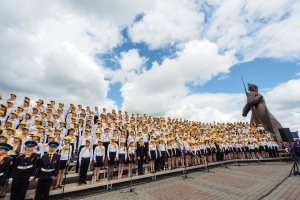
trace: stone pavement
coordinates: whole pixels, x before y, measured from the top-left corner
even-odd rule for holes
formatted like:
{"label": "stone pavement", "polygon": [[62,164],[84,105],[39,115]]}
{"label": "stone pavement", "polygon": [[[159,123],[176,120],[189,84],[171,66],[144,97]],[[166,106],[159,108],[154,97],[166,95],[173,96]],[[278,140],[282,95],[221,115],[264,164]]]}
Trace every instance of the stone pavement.
{"label": "stone pavement", "polygon": [[[269,162],[260,164],[254,163],[250,165],[240,166],[227,165],[232,169],[227,169],[223,167],[219,167],[211,169],[214,173],[193,172],[188,174],[189,177],[194,177],[194,179],[189,179],[183,180],[180,175],[161,180],[157,177],[158,180],[148,183],[135,186],[137,194],[131,193],[121,193],[121,189],[114,190],[98,195],[80,198],[86,200],[107,199],[111,200],[132,199],[158,200],[162,199],[167,200],[177,200],[175,199],[186,200],[208,199],[217,200],[240,200],[245,199],[249,200],[256,199],[260,199],[279,183],[287,177],[292,167],[292,163],[280,162]],[[291,176],[284,181],[277,189],[263,199],[282,200],[293,200],[300,199],[300,176]]]}

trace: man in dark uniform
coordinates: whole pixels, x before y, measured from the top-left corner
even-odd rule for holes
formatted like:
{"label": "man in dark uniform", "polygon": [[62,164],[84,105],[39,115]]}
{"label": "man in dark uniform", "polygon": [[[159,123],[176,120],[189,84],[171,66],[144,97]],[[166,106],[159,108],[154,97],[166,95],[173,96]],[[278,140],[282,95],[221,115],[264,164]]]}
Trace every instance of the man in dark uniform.
{"label": "man in dark uniform", "polygon": [[161,153],[159,147],[159,141],[156,137],[155,143],[157,150],[157,156],[155,160],[155,171],[160,171],[161,156]]}
{"label": "man in dark uniform", "polygon": [[38,183],[36,191],[36,194],[34,199],[40,200],[47,200],[49,196],[49,191],[53,180],[57,175],[59,170],[60,164],[60,155],[56,153],[56,148],[60,145],[56,142],[50,142],[49,145],[49,151],[41,158],[39,166],[36,175],[36,180]]}
{"label": "man in dark uniform", "polygon": [[8,151],[14,149],[8,144],[4,143],[0,143],[0,198],[3,197],[5,197],[6,193],[6,189],[7,183],[6,185],[7,178],[11,171],[13,166],[13,160],[12,158],[8,156]]}
{"label": "man in dark uniform", "polygon": [[137,152],[138,162],[138,175],[144,175],[143,170],[143,164],[145,157],[147,153],[146,151],[146,147],[143,141],[143,137],[139,138],[139,141],[137,145],[137,150],[136,154]]}
{"label": "man in dark uniform", "polygon": [[223,161],[222,156],[221,150],[219,144],[220,143],[214,142],[214,143],[216,147],[216,152],[217,150],[216,155],[217,162],[218,161]]}
{"label": "man in dark uniform", "polygon": [[9,179],[9,184],[12,184],[11,189],[11,193],[10,200],[23,199],[25,199],[25,196],[28,189],[29,184],[33,179],[34,181],[37,165],[37,163],[39,159],[39,155],[36,153],[34,153],[34,149],[37,144],[36,142],[32,141],[27,141],[26,143],[25,141],[26,150],[21,155],[17,157],[15,162],[13,166],[12,172]]}

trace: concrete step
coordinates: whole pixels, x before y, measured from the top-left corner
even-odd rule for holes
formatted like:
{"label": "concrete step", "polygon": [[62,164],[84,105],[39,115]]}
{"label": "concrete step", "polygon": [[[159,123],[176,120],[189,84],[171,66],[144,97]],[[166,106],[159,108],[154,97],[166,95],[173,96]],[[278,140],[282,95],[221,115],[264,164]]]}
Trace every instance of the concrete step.
{"label": "concrete step", "polygon": [[[124,175],[123,174],[123,178],[119,179],[115,176],[113,180],[108,180],[104,178],[97,182],[92,183],[91,181],[87,181],[87,182],[86,186],[85,184],[80,185],[76,182],[66,184],[64,189],[64,193],[79,192],[77,191],[100,187],[105,187],[107,188],[112,187],[113,184],[116,184],[126,182],[128,182],[132,179],[126,175],[128,174]],[[278,157],[280,158],[263,158],[258,160],[257,158],[251,159],[238,159],[228,160],[224,163],[224,161],[220,162],[216,162],[210,163],[207,165],[210,167],[215,167],[224,164],[228,164],[232,164],[240,162],[266,162],[282,160],[288,159],[290,158],[284,158]],[[180,173],[184,174],[185,168],[176,168],[178,169],[169,170],[165,170],[154,173],[147,173],[144,175],[135,175],[135,173],[131,174],[133,175],[132,180],[146,179],[149,178],[156,181],[156,177],[159,176],[168,174],[173,173]],[[35,194],[35,189],[29,189],[27,192],[26,199],[33,199]],[[51,186],[50,192],[50,196],[63,194],[62,193],[63,190],[58,188],[59,189],[53,190]],[[201,169],[206,167],[206,163],[201,165],[191,166],[186,168],[186,170]],[[72,178],[76,177],[78,182],[78,179],[78,174],[70,173],[67,177],[69,178],[74,177]],[[3,197],[4,200],[8,200],[10,196],[9,192],[4,199]],[[104,174],[107,171],[103,170],[102,170]],[[88,171],[89,175],[93,173]],[[56,182],[55,180],[52,182]],[[92,179],[87,179],[90,180]]]}

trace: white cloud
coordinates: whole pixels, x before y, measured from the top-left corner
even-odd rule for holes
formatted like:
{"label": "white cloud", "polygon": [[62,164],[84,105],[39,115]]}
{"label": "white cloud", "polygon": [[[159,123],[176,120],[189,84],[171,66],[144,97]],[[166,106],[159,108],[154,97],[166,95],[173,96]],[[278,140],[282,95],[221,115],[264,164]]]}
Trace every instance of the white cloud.
{"label": "white cloud", "polygon": [[121,26],[103,18],[99,19],[93,17],[93,15],[81,15],[73,10],[63,6],[57,2],[52,2],[48,4],[44,2],[42,4],[38,1],[26,2],[15,4],[11,1],[9,2],[4,2],[1,6],[0,46],[2,47],[0,58],[0,72],[1,76],[0,83],[3,94],[12,92],[16,92],[20,97],[28,95],[34,98],[54,99],[60,101],[79,103],[92,105],[105,104],[110,105],[113,103],[107,98],[107,93],[109,89],[109,82],[105,80],[103,68],[95,63],[94,59],[95,53],[105,53],[111,51],[112,48],[122,43]]}
{"label": "white cloud", "polygon": [[223,55],[218,54],[218,49],[216,45],[206,40],[202,41],[195,40],[186,43],[184,49],[175,53],[176,57],[172,59],[167,58],[160,64],[154,62],[151,69],[133,78],[133,80],[127,82],[122,86],[121,90],[124,101],[122,106],[122,110],[128,110],[134,112],[141,110],[144,112],[157,115],[164,115],[170,110],[170,106],[183,98],[189,94],[189,90],[186,86],[187,83],[191,83],[197,85],[203,84],[220,73],[228,73],[231,66],[235,64],[236,60],[233,51],[227,52]]}
{"label": "white cloud", "polygon": [[296,73],[295,77],[296,75],[296,77],[300,76],[300,72],[297,72],[299,73]]}
{"label": "white cloud", "polygon": [[129,35],[133,41],[138,43],[145,42],[151,49],[164,48],[169,48],[169,46],[175,45],[179,48],[188,41],[197,39],[200,40],[207,39],[217,44],[221,52],[223,51],[234,50],[240,55],[240,62],[250,61],[256,58],[275,58],[285,60],[299,61],[300,53],[300,48],[296,41],[300,41],[300,35],[298,31],[300,28],[300,24],[299,20],[300,16],[300,2],[291,0],[265,1],[259,1],[247,0],[243,1],[227,0],[226,1],[214,0],[201,2],[191,1],[158,1],[153,9],[145,11],[142,19],[132,25],[129,29]]}
{"label": "white cloud", "polygon": [[286,60],[298,60],[300,48],[295,42],[300,39],[298,32],[300,25],[299,21],[300,15],[299,11],[300,7],[300,1],[284,0],[279,0],[275,2],[249,1],[237,1],[229,0],[227,1],[210,1],[209,4],[213,7],[212,12],[204,37],[206,37],[217,44],[222,49],[236,49],[243,57],[242,61],[248,61],[259,58],[271,57]]}
{"label": "white cloud", "polygon": [[245,94],[225,94],[219,93],[215,94],[207,93],[197,94],[190,95],[172,105],[170,110],[165,115],[177,118],[184,118],[197,121],[206,122],[214,122],[212,121],[221,122],[249,121],[249,115],[247,118],[243,118],[241,114],[245,101]]}
{"label": "white cloud", "polygon": [[290,128],[291,131],[300,131],[300,126],[299,122],[300,118],[300,92],[298,88],[300,84],[300,79],[294,79],[284,83],[282,83],[275,87],[271,90],[267,92],[264,96],[269,109],[274,116],[281,122],[282,126],[285,127]]}
{"label": "white cloud", "polygon": [[136,70],[139,71],[139,70],[145,63],[148,59],[147,59],[144,57],[140,57],[137,49],[132,49],[127,52],[121,52],[121,56],[119,60],[119,62],[121,66],[122,69],[126,71]]}
{"label": "white cloud", "polygon": [[64,42],[59,48],[51,52],[42,59],[44,60],[40,62],[35,71],[26,74],[26,78],[22,77],[22,73],[11,73],[10,71],[0,70],[3,77],[1,80],[3,88],[10,88],[10,91],[17,91],[18,96],[22,96],[34,94],[33,98],[37,96],[46,100],[54,99],[58,101],[63,101],[66,103],[80,103],[93,106],[98,105],[104,102],[109,102],[106,98],[109,84],[108,81],[104,81],[104,76],[99,67],[94,62],[92,57],[86,55],[81,52],[74,45]]}
{"label": "white cloud", "polygon": [[169,0],[167,1],[157,1],[154,9],[146,12],[142,19],[132,25],[129,30],[129,34],[133,41],[134,42],[145,42],[151,49],[155,49],[195,39],[197,39],[203,28],[201,25],[204,20],[204,14],[198,12],[198,6],[192,1],[183,0],[181,1],[175,1]]}

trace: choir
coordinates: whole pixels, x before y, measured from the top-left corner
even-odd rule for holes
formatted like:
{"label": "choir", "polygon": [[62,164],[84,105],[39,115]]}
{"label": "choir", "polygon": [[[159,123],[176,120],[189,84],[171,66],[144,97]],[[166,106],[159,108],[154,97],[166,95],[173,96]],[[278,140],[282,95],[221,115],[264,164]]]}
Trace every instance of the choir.
{"label": "choir", "polygon": [[41,98],[33,103],[29,97],[25,97],[21,103],[17,101],[17,95],[12,93],[7,101],[3,101],[0,94],[1,105],[0,110],[0,193],[1,197],[5,196],[7,185],[11,183],[11,199],[24,199],[30,182],[34,180],[38,182],[35,199],[48,199],[52,179],[56,179],[56,183],[53,189],[62,188],[64,176],[68,171],[71,162],[77,161],[76,172],[79,172],[79,184],[87,184],[87,174],[90,165],[93,171],[92,183],[100,180],[99,171],[106,168],[108,172],[107,180],[113,180],[114,167],[118,167],[118,179],[124,178],[124,165],[128,165],[128,177],[132,176],[132,170],[135,164],[138,164],[137,174],[142,176],[145,172],[142,167],[145,162],[150,163],[150,173],[162,170],[170,170],[180,167],[185,167],[225,160],[264,157],[278,157],[278,146],[271,134],[263,129],[262,124],[250,124],[246,122],[222,123],[217,122],[206,123],[167,117],[157,117],[135,114],[128,115],[128,112],[116,111],[107,112],[104,107],[101,113],[96,106],[93,112],[88,105],[85,109],[82,105],[72,104],[67,108],[63,102],[57,103],[53,100],[46,104]]}

